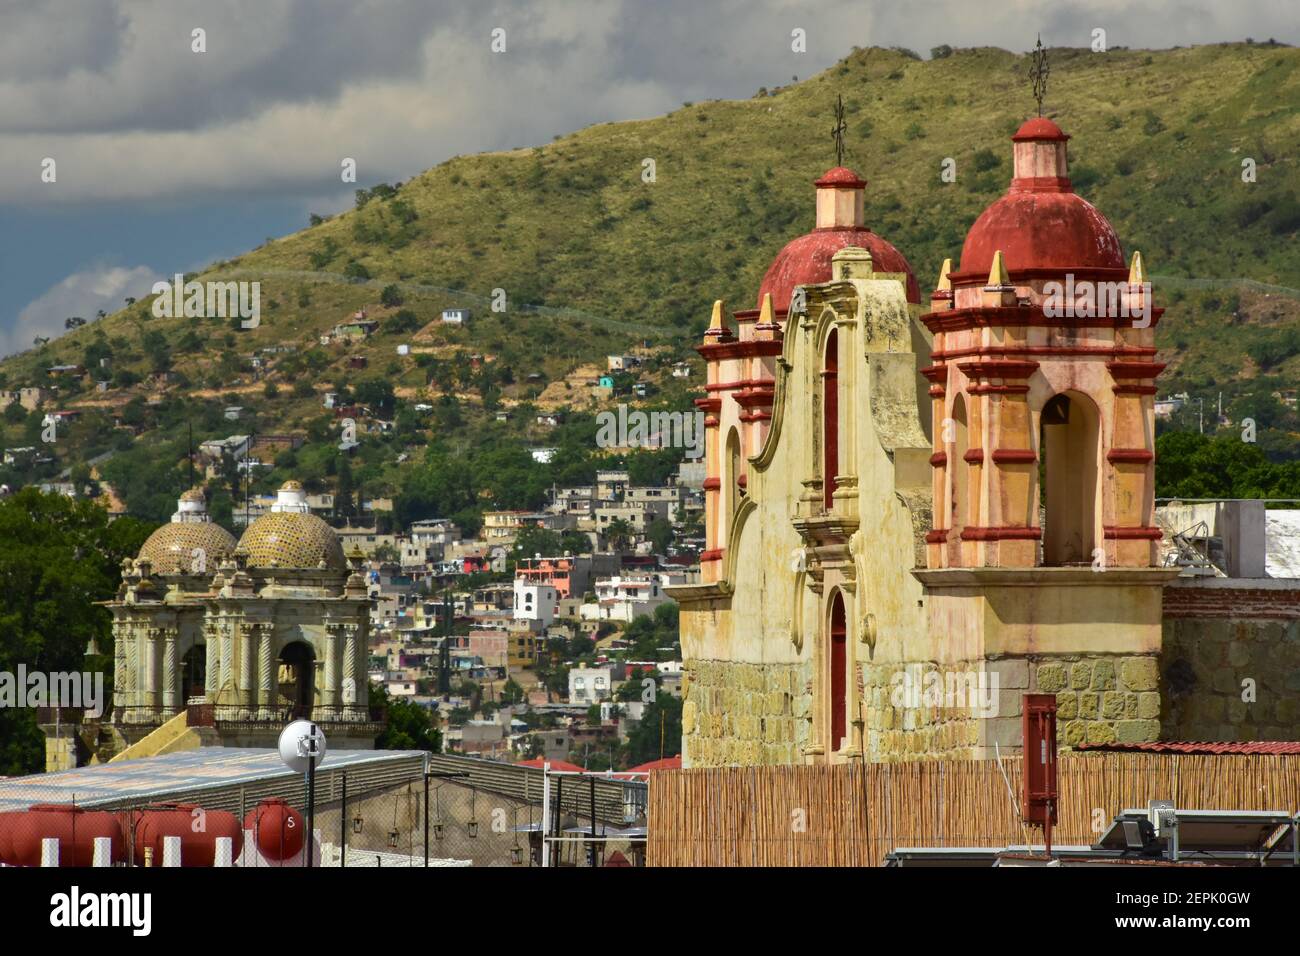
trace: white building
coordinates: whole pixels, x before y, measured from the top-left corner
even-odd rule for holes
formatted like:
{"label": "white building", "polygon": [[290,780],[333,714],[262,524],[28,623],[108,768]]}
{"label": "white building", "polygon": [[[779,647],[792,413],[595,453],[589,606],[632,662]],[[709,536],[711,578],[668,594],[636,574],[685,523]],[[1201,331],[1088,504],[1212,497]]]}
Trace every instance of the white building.
{"label": "white building", "polygon": [[597,703],[609,697],[611,692],[611,672],[609,668],[589,668],[584,665],[569,671],[569,703],[574,704],[589,704]]}
{"label": "white building", "polygon": [[463,325],[469,321],[470,315],[470,311],[466,309],[448,309],[441,312],[441,320],[444,324]]}
{"label": "white building", "polygon": [[673,602],[664,592],[664,585],[684,583],[686,577],[665,572],[654,572],[600,579],[595,584],[596,602],[582,605],[580,615],[583,620],[608,620],[629,623],[639,616],[650,616],[659,605]]}
{"label": "white building", "polygon": [[542,627],[548,626],[554,621],[559,609],[559,593],[555,587],[543,584],[532,583],[523,578],[516,578],[513,587],[513,616],[515,620],[524,620],[537,623]]}

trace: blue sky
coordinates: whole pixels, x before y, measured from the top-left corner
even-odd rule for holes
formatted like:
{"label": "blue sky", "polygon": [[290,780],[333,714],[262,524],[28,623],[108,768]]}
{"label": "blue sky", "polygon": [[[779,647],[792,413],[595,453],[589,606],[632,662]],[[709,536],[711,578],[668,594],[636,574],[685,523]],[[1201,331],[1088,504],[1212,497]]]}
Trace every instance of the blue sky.
{"label": "blue sky", "polygon": [[[1048,45],[1086,47],[1099,26],[1112,46],[1157,47],[1252,38],[1300,42],[1293,0],[1077,0],[819,0],[548,0],[485,0],[481,2],[310,0],[0,0],[0,355],[30,347],[33,336],[59,334],[65,317],[118,309],[125,295],[146,295],[154,280],[225,258],[305,226],[309,212],[333,213],[349,205],[352,188],[338,180],[342,157],[358,160],[358,186],[405,179],[454,155],[537,144],[592,123],[661,115],[687,101],[751,96],[757,89],[816,74],[857,46],[903,45],[924,53],[937,44],[1028,49],[1039,29]],[[41,163],[56,159],[57,182],[41,182]],[[806,52],[791,50],[794,29],[806,31]],[[490,49],[495,29],[505,29],[505,52]],[[193,51],[194,29],[205,30],[206,53]]]}

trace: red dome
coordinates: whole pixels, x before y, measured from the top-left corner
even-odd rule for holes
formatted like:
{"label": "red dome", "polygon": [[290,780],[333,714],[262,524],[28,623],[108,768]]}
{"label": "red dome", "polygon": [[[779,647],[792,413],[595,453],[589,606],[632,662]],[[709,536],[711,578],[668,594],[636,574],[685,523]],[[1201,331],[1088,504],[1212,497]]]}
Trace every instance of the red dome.
{"label": "red dome", "polygon": [[828,282],[832,277],[831,258],[840,249],[851,246],[863,248],[871,253],[874,272],[906,273],[907,277],[906,299],[913,303],[920,303],[919,289],[907,259],[888,242],[865,227],[819,229],[792,240],[777,254],[761,283],[758,298],[758,308],[762,308],[763,296],[772,293],[774,311],[779,313],[787,311],[795,286]]}
{"label": "red dome", "polygon": [[846,167],[840,166],[827,171],[821,178],[815,181],[814,186],[821,187],[865,188],[866,184],[854,171]]}
{"label": "red dome", "polygon": [[989,272],[995,251],[1001,250],[1008,270],[1013,273],[1029,269],[1060,270],[1103,268],[1123,269],[1125,265],[1120,242],[1111,224],[1096,208],[1073,192],[1023,190],[1014,188],[986,209],[968,233],[961,254],[960,273]]}
{"label": "red dome", "polygon": [[1055,122],[1047,118],[1039,116],[1025,122],[1012,137],[1013,142],[1030,141],[1065,141],[1070,138]]}

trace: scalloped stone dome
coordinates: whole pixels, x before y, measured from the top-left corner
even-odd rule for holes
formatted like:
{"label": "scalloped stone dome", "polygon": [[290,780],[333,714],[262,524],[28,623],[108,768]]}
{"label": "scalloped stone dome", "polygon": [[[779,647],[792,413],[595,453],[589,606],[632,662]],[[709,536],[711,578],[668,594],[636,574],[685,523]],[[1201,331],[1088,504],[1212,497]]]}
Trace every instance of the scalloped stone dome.
{"label": "scalloped stone dome", "polygon": [[258,568],[318,569],[323,561],[326,569],[342,571],[348,569],[341,543],[335,530],[320,518],[309,513],[285,511],[266,514],[254,521],[239,540],[238,549],[246,553],[248,566]]}
{"label": "scalloped stone dome", "polygon": [[215,570],[217,563],[232,555],[236,546],[235,538],[223,528],[211,522],[172,522],[159,527],[145,541],[138,554],[138,559],[149,561],[153,572],[166,575],[171,574],[191,573],[195,563],[195,549],[202,549],[204,567],[210,572]]}

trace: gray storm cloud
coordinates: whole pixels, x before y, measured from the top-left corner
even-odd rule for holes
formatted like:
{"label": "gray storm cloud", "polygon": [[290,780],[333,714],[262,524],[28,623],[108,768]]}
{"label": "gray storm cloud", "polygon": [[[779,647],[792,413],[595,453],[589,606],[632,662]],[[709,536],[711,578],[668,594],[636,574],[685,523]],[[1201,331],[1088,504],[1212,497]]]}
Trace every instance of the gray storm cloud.
{"label": "gray storm cloud", "polygon": [[[1197,0],[972,3],[968,0],[929,2],[698,0],[455,3],[401,0],[370,5],[344,0],[230,0],[220,3],[161,0],[70,0],[58,4],[13,0],[5,5],[0,59],[0,202],[65,204],[113,199],[202,199],[231,194],[324,195],[337,188],[340,159],[357,158],[361,182],[403,178],[457,154],[538,144],[591,123],[659,115],[686,100],[750,96],[756,89],[814,75],[855,46],[904,45],[924,53],[937,44],[1027,49],[1040,29],[1049,45],[1087,47],[1093,28],[1104,28],[1112,45],[1162,47],[1254,37],[1296,41],[1297,24],[1286,0],[1251,0],[1229,4]],[[789,33],[797,27],[807,31],[807,53],[792,53]],[[48,156],[57,162],[58,182],[41,183],[41,161]],[[506,29],[507,52],[490,51],[492,29]],[[191,52],[191,30],[206,30],[207,53]]]}

